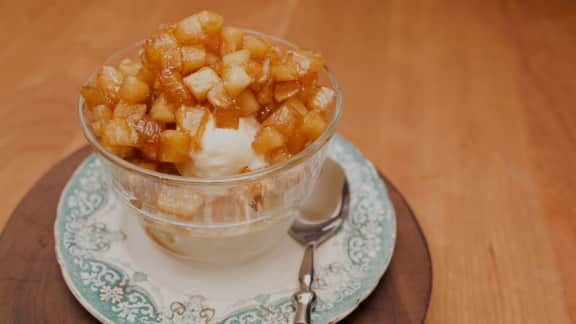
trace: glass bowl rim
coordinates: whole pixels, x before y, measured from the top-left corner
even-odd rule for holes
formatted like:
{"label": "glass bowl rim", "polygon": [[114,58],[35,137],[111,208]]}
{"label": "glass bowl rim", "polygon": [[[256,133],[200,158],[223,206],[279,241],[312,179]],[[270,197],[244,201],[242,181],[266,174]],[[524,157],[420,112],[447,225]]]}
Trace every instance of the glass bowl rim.
{"label": "glass bowl rim", "polygon": [[[80,94],[78,104],[78,113],[81,126],[84,135],[96,153],[113,164],[120,167],[125,170],[144,176],[153,178],[162,181],[184,184],[232,184],[255,181],[272,174],[275,174],[291,168],[304,162],[320,150],[323,146],[327,144],[334,134],[338,123],[342,114],[342,94],[338,81],[326,64],[322,69],[326,74],[332,87],[335,92],[336,102],[334,112],[325,130],[316,140],[301,151],[288,159],[279,163],[242,174],[214,177],[199,178],[168,174],[140,167],[114,154],[104,147],[92,132],[88,126],[86,117],[84,115],[84,99]],[[276,36],[270,35],[245,28],[241,28],[245,33],[258,36],[290,48],[298,48],[295,44]],[[104,64],[121,58],[128,52],[142,45],[145,40],[140,40],[130,45],[115,52],[105,60]],[[87,83],[93,80],[98,70],[95,70],[89,77]]]}

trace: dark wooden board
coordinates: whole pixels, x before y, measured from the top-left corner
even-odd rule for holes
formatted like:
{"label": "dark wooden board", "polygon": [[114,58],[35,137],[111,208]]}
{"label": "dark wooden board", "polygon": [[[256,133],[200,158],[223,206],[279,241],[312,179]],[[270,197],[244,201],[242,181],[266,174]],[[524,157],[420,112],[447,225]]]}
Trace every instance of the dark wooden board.
{"label": "dark wooden board", "polygon": [[[15,209],[0,238],[0,323],[98,323],[93,317],[85,311],[68,290],[62,278],[55,254],[53,227],[58,199],[62,189],[74,170],[89,153],[89,149],[85,148],[78,151],[56,165],[43,177],[34,186]],[[353,312],[343,323],[383,323],[388,324],[399,323],[403,324],[422,323],[425,317],[431,292],[432,274],[431,260],[426,241],[411,209],[398,190],[383,177],[388,187],[390,196],[395,207],[398,226],[398,237],[392,262],[387,272],[372,295]]]}

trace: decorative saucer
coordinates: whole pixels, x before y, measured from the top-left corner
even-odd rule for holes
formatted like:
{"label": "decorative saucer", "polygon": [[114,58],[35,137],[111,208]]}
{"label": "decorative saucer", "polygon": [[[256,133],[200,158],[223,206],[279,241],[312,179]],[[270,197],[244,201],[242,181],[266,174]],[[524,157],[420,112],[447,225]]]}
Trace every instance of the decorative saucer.
{"label": "decorative saucer", "polygon": [[[265,255],[240,264],[226,265],[199,264],[178,259],[163,252],[149,240],[135,219],[123,213],[107,187],[101,162],[92,154],[78,168],[67,184],[59,201],[57,218],[54,226],[57,257],[65,280],[70,290],[82,305],[99,320],[106,323],[221,323],[225,324],[256,323],[290,323],[294,312],[291,296],[297,288],[297,272],[304,249],[286,235],[277,247]],[[372,164],[362,156],[354,146],[336,135],[329,146],[329,157],[345,169],[350,186],[351,202],[348,220],[337,234],[318,248],[316,255],[316,272],[315,290],[319,297],[312,316],[313,323],[337,322],[354,310],[375,288],[391,260],[396,237],[396,223],[394,210],[386,192],[386,188]],[[322,186],[327,175],[323,173],[317,185]],[[310,199],[323,199],[316,196]]]}

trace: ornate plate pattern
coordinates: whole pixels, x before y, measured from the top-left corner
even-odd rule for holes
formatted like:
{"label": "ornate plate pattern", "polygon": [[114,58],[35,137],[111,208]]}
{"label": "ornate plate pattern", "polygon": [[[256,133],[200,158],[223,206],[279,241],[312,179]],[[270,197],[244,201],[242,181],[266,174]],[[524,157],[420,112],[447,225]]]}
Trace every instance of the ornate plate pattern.
{"label": "ornate plate pattern", "polygon": [[[55,224],[56,251],[65,281],[73,294],[87,310],[102,322],[111,323],[216,323],[231,324],[290,323],[294,310],[290,299],[291,289],[264,288],[256,296],[245,296],[232,303],[205,297],[209,293],[201,291],[191,291],[184,294],[175,293],[148,276],[147,269],[139,269],[137,264],[132,264],[128,249],[122,248],[127,239],[117,219],[122,216],[114,213],[114,198],[108,190],[100,161],[93,154],[80,165],[66,186],[59,201],[57,218]],[[345,169],[351,188],[351,212],[347,222],[336,236],[320,247],[323,258],[317,261],[317,278],[315,284],[319,299],[313,314],[313,323],[325,323],[338,321],[355,309],[359,303],[371,293],[386,269],[392,256],[396,235],[396,224],[394,212],[385,187],[374,168],[354,147],[336,135],[330,145],[329,156]]]}

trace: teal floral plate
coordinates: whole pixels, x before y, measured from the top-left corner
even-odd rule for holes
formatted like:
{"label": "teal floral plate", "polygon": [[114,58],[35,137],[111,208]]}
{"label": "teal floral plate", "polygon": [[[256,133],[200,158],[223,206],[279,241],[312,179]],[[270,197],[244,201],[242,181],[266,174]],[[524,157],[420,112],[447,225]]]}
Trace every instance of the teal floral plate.
{"label": "teal floral plate", "polygon": [[[190,263],[166,254],[149,241],[133,217],[125,217],[106,185],[102,165],[93,154],[81,164],[67,184],[59,201],[57,218],[54,226],[57,257],[65,280],[70,290],[82,305],[99,320],[106,323],[215,323],[230,324],[291,323],[294,310],[290,297],[297,287],[297,271],[304,250],[287,236],[270,253],[243,263],[225,266]],[[338,234],[318,248],[316,256],[317,275],[315,284],[318,300],[312,316],[313,323],[333,323],[342,319],[356,308],[373,290],[384,273],[391,259],[396,236],[395,214],[384,185],[373,166],[350,144],[337,135],[330,144],[329,156],[345,169],[350,184],[351,198],[350,216]],[[319,186],[326,182],[321,177]]]}

